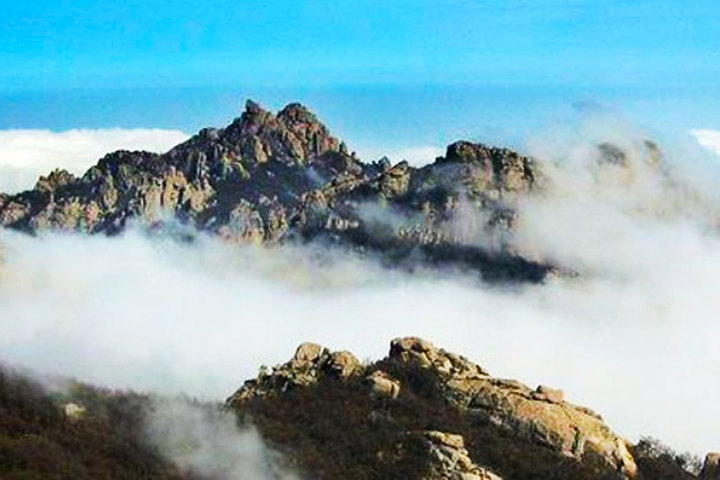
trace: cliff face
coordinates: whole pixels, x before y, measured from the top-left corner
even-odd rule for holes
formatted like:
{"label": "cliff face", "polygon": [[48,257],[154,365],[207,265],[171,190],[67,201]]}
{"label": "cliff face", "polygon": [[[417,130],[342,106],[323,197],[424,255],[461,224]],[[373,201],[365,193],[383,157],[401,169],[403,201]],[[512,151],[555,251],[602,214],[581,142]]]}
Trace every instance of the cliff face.
{"label": "cliff face", "polygon": [[[611,430],[594,411],[565,401],[562,391],[543,386],[532,389],[517,381],[497,378],[464,357],[442,350],[421,339],[411,337],[393,340],[388,357],[368,365],[361,364],[350,352],[331,352],[316,344],[301,344],[291,360],[246,382],[227,402],[228,407],[253,420],[267,438],[285,448],[313,478],[522,479],[526,478],[551,479],[656,478],[639,468],[647,461],[636,462],[631,444]],[[677,467],[666,478],[694,478]]]}
{"label": "cliff face", "polygon": [[[224,129],[205,129],[186,142],[161,155],[144,152],[117,151],[106,156],[79,178],[59,169],[39,179],[34,189],[20,194],[0,196],[0,225],[33,233],[50,229],[112,234],[121,231],[132,219],[155,224],[174,218],[233,242],[270,245],[288,241],[316,239],[347,245],[358,250],[380,253],[386,261],[397,264],[419,257],[430,263],[477,269],[486,279],[541,280],[549,267],[525,259],[508,251],[502,241],[502,232],[512,225],[514,199],[535,189],[542,175],[535,161],[511,151],[462,141],[450,145],[445,156],[422,168],[411,167],[404,161],[392,166],[386,159],[370,164],[360,162],[313,114],[299,104],[290,104],[275,115],[248,101],[244,113]],[[499,239],[490,245],[478,241],[479,236]]]}

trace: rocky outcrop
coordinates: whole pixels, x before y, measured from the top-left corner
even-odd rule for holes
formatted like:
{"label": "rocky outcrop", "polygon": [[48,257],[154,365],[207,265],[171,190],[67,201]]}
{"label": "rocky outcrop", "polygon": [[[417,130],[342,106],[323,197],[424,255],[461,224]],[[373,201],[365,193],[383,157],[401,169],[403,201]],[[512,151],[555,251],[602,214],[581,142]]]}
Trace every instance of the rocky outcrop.
{"label": "rocky outcrop", "polygon": [[[487,281],[539,281],[558,270],[517,249],[508,242],[517,220],[517,202],[553,187],[549,166],[544,170],[538,161],[510,150],[460,140],[448,146],[444,156],[419,169],[403,161],[393,165],[386,159],[364,164],[305,107],[294,102],[275,114],[248,100],[242,114],[224,129],[207,128],[165,154],[119,151],[108,154],[79,178],[59,169],[39,179],[34,189],[15,195],[0,195],[0,225],[33,233],[49,229],[111,234],[122,231],[129,223],[153,226],[155,231],[170,221],[179,221],[230,242],[270,246],[286,242],[315,240],[351,249],[363,254],[374,253],[393,266],[415,268],[419,262],[433,267],[463,269],[479,273]],[[592,168],[598,180],[630,182],[645,177],[648,172],[663,173],[666,166],[659,148],[649,141],[623,148],[609,143],[599,144]],[[659,195],[656,208],[666,210],[694,195],[680,183],[664,182],[668,190],[678,190],[678,195]]]}
{"label": "rocky outcrop", "polygon": [[241,403],[270,394],[277,392],[283,392],[300,387],[305,387],[317,383],[319,379],[325,376],[344,379],[361,370],[361,366],[358,360],[349,352],[330,352],[325,348],[313,343],[303,343],[297,349],[292,359],[285,364],[273,369],[272,373],[262,372],[256,379],[248,380],[242,389],[233,396],[233,403]]}
{"label": "rocky outcrop", "polygon": [[468,452],[465,448],[463,436],[436,431],[428,431],[424,433],[429,461],[429,470],[426,476],[426,480],[501,480],[503,479],[484,468],[477,466],[471,459]]}
{"label": "rocky outcrop", "polygon": [[613,469],[631,478],[635,476],[637,468],[628,448],[629,444],[611,431],[597,414],[586,408],[576,406],[564,401],[561,391],[542,386],[532,389],[517,381],[494,378],[474,364],[461,357],[436,348],[427,342],[416,338],[405,338],[392,341],[390,357],[408,368],[426,369],[438,375],[437,387],[449,403],[473,416],[480,417],[514,434],[548,447],[562,454],[581,459],[588,452],[599,456]]}
{"label": "rocky outcrop", "polygon": [[[226,403],[243,416],[250,415],[264,433],[290,450],[302,445],[296,452],[301,462],[315,475],[313,468],[329,468],[316,460],[318,441],[353,444],[352,436],[366,448],[371,470],[378,472],[389,466],[412,469],[413,474],[405,478],[449,479],[524,478],[644,478],[631,453],[632,446],[608,427],[599,415],[587,408],[571,404],[565,400],[562,391],[545,386],[530,388],[517,381],[493,377],[486,370],[463,357],[443,350],[417,337],[393,339],[388,357],[374,364],[362,365],[348,352],[332,353],[316,344],[302,344],[291,360],[246,382]],[[345,469],[358,468],[353,456],[331,455]],[[317,432],[314,422],[333,422],[333,430]]]}
{"label": "rocky outcrop", "polygon": [[[0,225],[32,233],[50,229],[111,234],[122,231],[129,223],[150,224],[156,229],[171,220],[183,222],[231,242],[269,245],[298,240],[318,240],[380,255],[390,264],[415,266],[418,261],[437,266],[451,266],[476,270],[487,280],[541,280],[550,268],[517,255],[500,242],[492,245],[480,240],[512,227],[514,203],[519,195],[529,194],[537,188],[542,174],[536,162],[513,151],[460,141],[449,146],[446,155],[419,169],[402,162],[392,166],[386,159],[373,163],[363,163],[306,108],[295,102],[274,115],[250,100],[240,116],[224,129],[207,128],[165,154],[119,151],[107,155],[78,179],[62,169],[40,178],[34,189],[20,194],[0,196]],[[472,229],[456,227],[472,216]]]}

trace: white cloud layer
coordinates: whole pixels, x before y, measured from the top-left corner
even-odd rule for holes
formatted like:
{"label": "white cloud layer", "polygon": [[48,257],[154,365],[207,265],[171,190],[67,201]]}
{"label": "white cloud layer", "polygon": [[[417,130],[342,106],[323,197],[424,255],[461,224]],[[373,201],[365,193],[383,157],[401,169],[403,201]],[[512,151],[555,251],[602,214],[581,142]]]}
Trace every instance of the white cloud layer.
{"label": "white cloud layer", "polygon": [[[511,291],[488,289],[472,280],[386,272],[376,264],[326,256],[316,250],[240,250],[210,242],[195,247],[150,239],[134,234],[115,239],[60,236],[37,239],[5,234],[0,238],[7,246],[4,278],[0,285],[0,349],[3,359],[45,373],[69,375],[100,384],[171,393],[182,392],[219,400],[229,395],[262,364],[271,365],[287,360],[300,342],[309,340],[354,352],[361,358],[385,356],[391,337],[417,334],[453,351],[467,355],[497,375],[563,387],[570,400],[601,411],[611,426],[627,436],[654,435],[679,448],[702,452],[717,448],[720,412],[716,399],[720,397],[720,352],[716,344],[716,319],[720,306],[715,287],[720,283],[720,239],[703,234],[690,223],[639,225],[609,244],[598,238],[589,246],[609,250],[596,261],[614,256],[607,276],[579,281],[558,281],[547,285]],[[580,253],[570,249],[569,259]]]}
{"label": "white cloud layer", "polygon": [[48,130],[0,130],[0,192],[13,193],[32,188],[40,175],[45,175],[55,168],[64,168],[72,173],[79,175],[83,173],[100,158],[106,154],[119,149],[163,152],[187,139],[189,135],[177,130],[147,129],[79,129],[56,132]]}
{"label": "white cloud layer", "polygon": [[692,134],[701,145],[708,150],[720,156],[720,131],[708,129],[698,129],[690,131]]}
{"label": "white cloud layer", "polygon": [[[496,375],[562,387],[570,400],[601,412],[611,427],[635,440],[641,435],[653,435],[680,449],[702,453],[720,448],[717,435],[720,427],[720,350],[717,346],[720,273],[720,235],[716,227],[720,203],[707,198],[677,167],[671,170],[676,181],[667,182],[644,162],[638,138],[621,126],[614,129],[595,128],[567,136],[546,136],[531,145],[531,153],[554,162],[547,170],[555,193],[522,203],[515,245],[526,253],[578,269],[583,275],[510,290],[487,287],[473,279],[420,271],[412,275],[383,269],[380,265],[318,247],[264,249],[232,247],[207,238],[188,245],[132,232],[117,238],[58,235],[36,238],[0,231],[0,243],[7,245],[0,283],[0,351],[3,360],[50,374],[70,375],[98,384],[224,399],[264,364],[272,365],[289,359],[298,343],[308,340],[355,352],[360,358],[385,356],[391,337],[416,334],[475,360]],[[627,149],[630,169],[596,167],[593,147],[600,135]]]}

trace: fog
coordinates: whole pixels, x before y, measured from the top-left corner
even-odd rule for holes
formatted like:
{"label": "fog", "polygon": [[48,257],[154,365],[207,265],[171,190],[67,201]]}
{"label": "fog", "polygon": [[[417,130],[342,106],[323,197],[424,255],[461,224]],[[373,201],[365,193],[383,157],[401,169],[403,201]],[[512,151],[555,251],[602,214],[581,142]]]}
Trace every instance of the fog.
{"label": "fog", "polygon": [[[423,270],[410,274],[382,268],[373,258],[360,258],[322,246],[269,248],[232,246],[199,234],[194,242],[182,243],[135,229],[114,238],[51,234],[34,238],[6,231],[0,233],[4,259],[0,283],[0,350],[4,361],[44,373],[73,376],[91,383],[222,401],[263,365],[273,365],[289,359],[298,343],[311,340],[335,349],[348,349],[362,359],[383,357],[393,336],[418,335],[476,361],[495,375],[564,388],[568,399],[600,412],[613,429],[635,441],[642,434],[657,437],[677,449],[702,453],[720,448],[720,350],[717,345],[717,315],[720,310],[720,237],[717,231],[717,201],[707,186],[717,173],[710,157],[666,158],[667,169],[650,166],[642,142],[644,132],[599,126],[588,128],[528,141],[528,150],[545,162],[549,193],[528,198],[518,205],[519,219],[512,246],[532,258],[548,260],[578,274],[551,278],[543,284],[509,288],[486,285],[476,277]],[[594,145],[598,136],[614,141],[628,152],[628,167],[598,166]],[[463,230],[468,242],[481,241],[481,229]]]}
{"label": "fog", "polygon": [[173,398],[157,398],[147,415],[146,427],[149,438],[164,456],[173,460],[182,472],[201,473],[205,478],[218,479],[280,480],[293,480],[299,478],[282,465],[282,457],[276,452],[266,446],[257,430],[250,426],[237,427],[233,413],[185,399]]}

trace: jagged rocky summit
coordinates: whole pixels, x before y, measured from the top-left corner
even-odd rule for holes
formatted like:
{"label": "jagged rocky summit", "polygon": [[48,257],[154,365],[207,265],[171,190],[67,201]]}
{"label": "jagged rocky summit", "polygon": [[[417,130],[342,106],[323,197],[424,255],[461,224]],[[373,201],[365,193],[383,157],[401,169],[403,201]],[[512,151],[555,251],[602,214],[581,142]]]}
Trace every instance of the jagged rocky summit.
{"label": "jagged rocky summit", "polygon": [[[388,357],[374,363],[362,364],[349,352],[331,352],[315,343],[302,344],[290,361],[269,371],[263,368],[258,377],[248,381],[227,400],[227,406],[255,423],[266,438],[283,448],[311,478],[498,479],[656,479],[655,474],[642,468],[644,463],[635,459],[632,445],[609,428],[598,414],[587,408],[571,404],[565,400],[562,391],[544,386],[531,388],[517,381],[493,377],[486,370],[463,357],[443,350],[418,337],[393,339]],[[668,478],[694,478],[681,472]]]}
{"label": "jagged rocky summit", "polygon": [[[550,268],[516,254],[502,245],[502,231],[513,224],[513,199],[536,189],[542,173],[535,161],[510,150],[461,141],[448,146],[445,156],[422,168],[414,168],[404,161],[392,166],[387,159],[364,164],[310,112],[300,104],[290,104],[275,115],[249,100],[242,115],[224,129],[208,128],[164,154],[118,151],[107,155],[80,178],[60,169],[40,178],[34,189],[17,195],[0,195],[0,222],[2,226],[33,233],[52,229],[112,234],[122,231],[133,219],[156,225],[173,218],[233,242],[270,245],[291,241],[322,240],[349,246],[360,252],[379,252],[387,262],[401,263],[409,259],[476,269],[487,279],[541,280]],[[482,232],[494,232],[497,245],[479,245],[472,237]],[[470,223],[458,218],[471,210],[483,213]]]}
{"label": "jagged rocky summit", "polygon": [[[539,281],[556,269],[526,252],[518,252],[508,239],[517,217],[517,201],[546,190],[549,182],[538,161],[510,150],[460,140],[448,146],[445,155],[418,169],[403,161],[393,165],[386,159],[364,164],[305,107],[293,102],[275,115],[249,100],[242,115],[223,129],[208,128],[164,154],[122,151],[108,154],[79,178],[61,169],[40,178],[33,189],[16,195],[0,195],[0,225],[31,233],[53,230],[116,234],[133,222],[160,227],[173,219],[232,242],[271,245],[294,241],[325,241],[363,252],[377,253],[389,264],[413,267],[418,263],[475,270],[486,280]],[[629,178],[634,174],[629,153],[611,143],[597,145],[597,165],[619,169]],[[662,167],[662,154],[654,143],[645,141],[639,147],[646,162],[659,171]]]}

